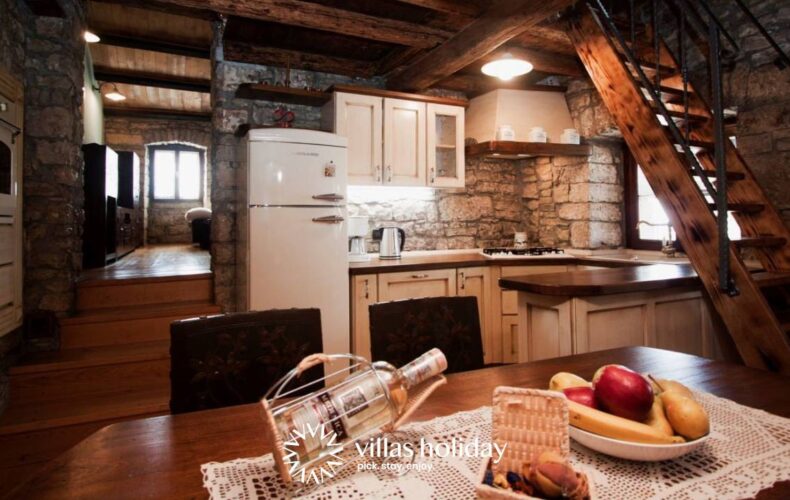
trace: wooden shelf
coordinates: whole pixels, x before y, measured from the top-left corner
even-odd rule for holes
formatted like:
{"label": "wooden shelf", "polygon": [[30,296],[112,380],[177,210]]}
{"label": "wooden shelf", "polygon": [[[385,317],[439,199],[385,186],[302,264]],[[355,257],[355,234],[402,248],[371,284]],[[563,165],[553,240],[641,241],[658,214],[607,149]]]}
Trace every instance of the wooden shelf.
{"label": "wooden shelf", "polygon": [[242,84],[237,92],[237,96],[242,98],[267,100],[281,103],[312,106],[321,106],[331,99],[331,93],[281,86],[265,84]]}
{"label": "wooden shelf", "polygon": [[493,159],[520,159],[539,156],[589,156],[591,153],[591,146],[582,144],[583,145],[551,143],[536,143],[509,141],[489,141],[475,144],[467,145],[465,151],[467,156],[471,157],[480,156],[486,156]]}

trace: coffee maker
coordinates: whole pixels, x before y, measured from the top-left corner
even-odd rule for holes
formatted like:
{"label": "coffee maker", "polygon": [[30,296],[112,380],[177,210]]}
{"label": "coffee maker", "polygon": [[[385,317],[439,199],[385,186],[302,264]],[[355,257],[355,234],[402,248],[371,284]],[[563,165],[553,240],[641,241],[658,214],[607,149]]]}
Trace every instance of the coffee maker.
{"label": "coffee maker", "polygon": [[350,216],[348,223],[349,250],[348,257],[348,262],[366,262],[370,260],[370,255],[367,254],[366,245],[366,238],[368,231],[368,216]]}

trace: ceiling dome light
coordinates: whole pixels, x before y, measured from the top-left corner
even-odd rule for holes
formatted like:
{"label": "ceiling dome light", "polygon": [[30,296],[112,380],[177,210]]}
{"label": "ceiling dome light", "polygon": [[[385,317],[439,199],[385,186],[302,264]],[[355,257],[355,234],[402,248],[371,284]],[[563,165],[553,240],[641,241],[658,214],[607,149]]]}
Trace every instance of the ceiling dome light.
{"label": "ceiling dome light", "polygon": [[90,31],[86,30],[83,35],[84,39],[87,43],[97,43],[101,40],[99,36],[94,33]]}
{"label": "ceiling dome light", "polygon": [[116,85],[114,83],[112,86],[112,90],[104,95],[106,98],[116,102],[125,100],[126,98],[127,97],[120,93]]}
{"label": "ceiling dome light", "polygon": [[529,73],[533,69],[533,65],[529,62],[522,59],[514,58],[510,53],[506,53],[502,58],[484,64],[481,69],[484,74],[498,78],[504,81],[508,81],[516,77]]}

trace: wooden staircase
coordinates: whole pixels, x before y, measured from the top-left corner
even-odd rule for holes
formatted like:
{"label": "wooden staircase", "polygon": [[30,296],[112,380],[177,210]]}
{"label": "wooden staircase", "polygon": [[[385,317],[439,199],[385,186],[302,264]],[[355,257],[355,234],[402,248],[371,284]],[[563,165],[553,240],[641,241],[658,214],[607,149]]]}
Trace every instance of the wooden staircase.
{"label": "wooden staircase", "polygon": [[219,313],[221,308],[213,304],[211,272],[184,276],[87,281],[79,284],[77,291],[77,315],[61,321],[61,351],[30,355],[10,370],[10,400],[8,409],[0,418],[0,484],[9,486],[21,483],[47,461],[102,427],[121,420],[169,413],[169,325],[173,320]]}
{"label": "wooden staircase", "polygon": [[[699,189],[698,178],[705,177],[715,182],[716,171],[714,152],[717,145],[712,109],[688,81],[687,86],[688,113],[683,103],[684,88],[679,64],[662,40],[657,56],[651,26],[639,26],[632,41],[617,37],[604,13],[589,1],[587,6],[582,6],[570,22],[569,34],[587,71],[654,191],[664,206],[678,237],[747,365],[790,374],[790,346],[787,335],[789,324],[783,310],[789,310],[786,293],[765,293],[768,288],[786,289],[790,281],[790,234],[744,160],[729,140],[722,141],[726,159],[729,207],[742,231],[743,239],[731,242],[724,252],[729,258],[729,276],[734,288],[722,289],[720,279],[719,225],[715,212],[716,204]],[[704,171],[696,173],[690,157],[679,144],[669,127],[668,119],[683,127],[687,122],[690,132],[690,149]],[[759,258],[764,270],[754,276],[745,265],[740,251],[747,247]],[[663,114],[651,91],[640,78],[637,65],[652,82],[656,80],[656,68],[660,84],[651,86],[669,113]],[[617,23],[625,34],[631,23]]]}

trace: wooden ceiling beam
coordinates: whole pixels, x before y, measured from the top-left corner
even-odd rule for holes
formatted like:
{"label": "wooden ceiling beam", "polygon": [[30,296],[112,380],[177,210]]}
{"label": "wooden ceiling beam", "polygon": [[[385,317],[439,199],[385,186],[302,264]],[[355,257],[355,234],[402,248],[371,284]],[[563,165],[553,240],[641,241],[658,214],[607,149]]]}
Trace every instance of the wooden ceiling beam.
{"label": "wooden ceiling beam", "polygon": [[107,67],[98,65],[94,67],[94,77],[99,81],[114,83],[120,83],[150,87],[172,89],[206,93],[210,93],[210,80],[173,75],[130,70]]}
{"label": "wooden ceiling beam", "polygon": [[150,39],[150,37],[138,38],[103,32],[97,32],[102,44],[150,51],[205,59],[210,58],[210,51],[209,47],[201,47],[184,45],[171,41]]}
{"label": "wooden ceiling beam", "polygon": [[184,8],[207,9],[220,14],[267,21],[289,25],[322,30],[357,37],[402,45],[430,48],[439,44],[451,36],[450,32],[421,24],[417,24],[391,19],[381,18],[346,10],[334,8],[301,0],[160,0],[156,3]]}
{"label": "wooden ceiling beam", "polygon": [[480,73],[483,65],[488,62],[502,57],[506,54],[510,54],[515,57],[521,58],[526,60],[533,64],[534,71],[554,75],[580,77],[585,75],[585,71],[579,60],[574,56],[570,56],[538,50],[528,49],[508,45],[489,54],[465,68],[464,72],[475,73]]}
{"label": "wooden ceiling beam", "polygon": [[539,85],[534,83],[549,75],[533,72],[529,74],[506,82],[482,75],[458,74],[453,75],[435,84],[433,87],[463,92],[470,98],[498,89],[530,90],[539,91],[550,91],[563,93],[568,89],[563,86],[559,86]]}
{"label": "wooden ceiling beam", "polygon": [[398,2],[413,5],[440,12],[452,14],[458,14],[471,17],[479,15],[482,10],[479,6],[464,0],[397,0]]}
{"label": "wooden ceiling beam", "polygon": [[289,66],[293,69],[300,69],[360,77],[372,77],[376,72],[376,64],[368,62],[326,55],[269,47],[265,47],[226,39],[224,49],[225,58],[228,60],[253,64],[266,65],[285,67]]}
{"label": "wooden ceiling beam", "polygon": [[535,49],[575,56],[576,54],[575,48],[567,35],[564,31],[558,29],[541,26],[536,26],[513,38],[509,43],[515,45],[527,48]]}
{"label": "wooden ceiling beam", "polygon": [[147,119],[168,120],[208,121],[212,120],[212,112],[190,111],[160,108],[150,108],[104,104],[104,116]]}
{"label": "wooden ceiling beam", "polygon": [[521,33],[526,31],[541,21],[572,4],[574,0],[544,0],[538,4],[532,0],[494,0],[486,11],[472,23],[445,42],[418,59],[411,65],[389,79],[388,84],[391,88],[407,90],[422,90],[460,70],[485,56]]}

